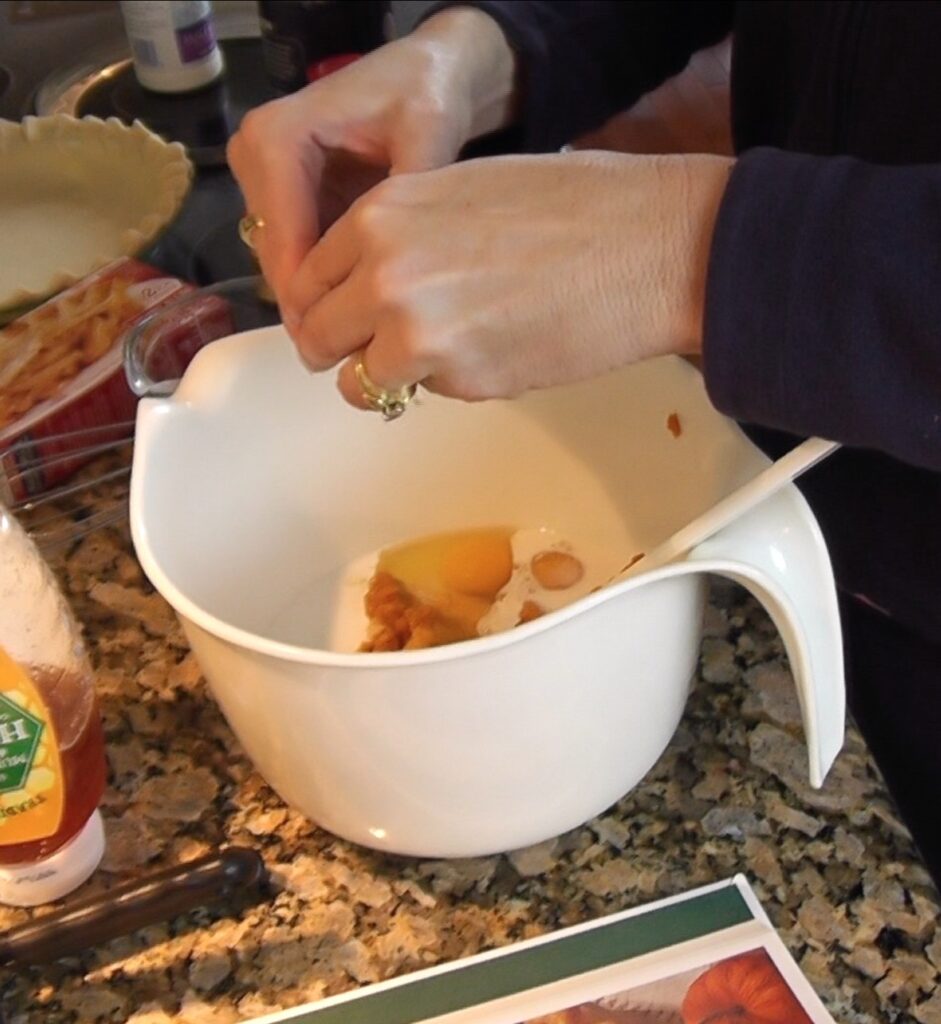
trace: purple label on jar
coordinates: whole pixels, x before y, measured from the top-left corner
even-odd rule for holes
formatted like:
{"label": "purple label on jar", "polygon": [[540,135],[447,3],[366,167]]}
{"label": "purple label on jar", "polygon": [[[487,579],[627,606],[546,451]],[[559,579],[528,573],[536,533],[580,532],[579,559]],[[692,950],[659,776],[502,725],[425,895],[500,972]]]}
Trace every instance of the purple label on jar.
{"label": "purple label on jar", "polygon": [[177,44],[182,62],[187,63],[202,59],[211,53],[215,45],[215,40],[212,22],[210,18],[206,18],[176,31]]}

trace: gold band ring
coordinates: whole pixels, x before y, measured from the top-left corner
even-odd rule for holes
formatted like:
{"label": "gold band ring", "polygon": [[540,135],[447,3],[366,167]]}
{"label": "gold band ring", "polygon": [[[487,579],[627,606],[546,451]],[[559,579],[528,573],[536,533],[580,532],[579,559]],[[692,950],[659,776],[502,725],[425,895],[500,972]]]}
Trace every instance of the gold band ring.
{"label": "gold band ring", "polygon": [[250,248],[254,249],[253,237],[255,230],[265,227],[265,222],[262,218],[247,214],[238,221],[238,234],[243,243]]}
{"label": "gold band ring", "polygon": [[378,387],[369,377],[364,364],[364,357],[362,352],[355,357],[354,372],[364,400],[371,410],[379,412],[385,421],[390,421],[402,416],[417,390],[415,384],[407,385],[397,390],[391,391]]}

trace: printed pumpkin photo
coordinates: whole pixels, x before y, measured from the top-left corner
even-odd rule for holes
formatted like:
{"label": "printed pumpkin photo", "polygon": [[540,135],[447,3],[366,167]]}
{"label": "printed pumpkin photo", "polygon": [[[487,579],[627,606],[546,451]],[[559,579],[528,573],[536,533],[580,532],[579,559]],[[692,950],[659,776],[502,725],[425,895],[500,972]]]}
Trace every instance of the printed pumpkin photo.
{"label": "printed pumpkin photo", "polygon": [[691,984],[682,1003],[681,1012],[684,1024],[812,1024],[811,1020],[765,950],[758,949],[723,960],[710,967]]}
{"label": "printed pumpkin photo", "polygon": [[611,992],[593,1001],[585,1002],[526,1019],[522,1024],[813,1024],[812,1020],[765,948],[757,948],[725,959],[704,964],[627,989]]}

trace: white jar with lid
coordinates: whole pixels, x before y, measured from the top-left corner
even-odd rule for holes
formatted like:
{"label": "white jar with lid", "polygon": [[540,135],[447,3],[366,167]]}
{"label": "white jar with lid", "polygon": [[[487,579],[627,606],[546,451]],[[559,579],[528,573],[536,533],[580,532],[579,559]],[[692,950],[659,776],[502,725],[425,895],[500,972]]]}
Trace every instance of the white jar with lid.
{"label": "white jar with lid", "polygon": [[215,37],[211,4],[205,0],[123,0],[120,5],[132,54],[136,77],[143,87],[160,93],[181,93],[201,88],[215,81],[223,71],[223,58]]}

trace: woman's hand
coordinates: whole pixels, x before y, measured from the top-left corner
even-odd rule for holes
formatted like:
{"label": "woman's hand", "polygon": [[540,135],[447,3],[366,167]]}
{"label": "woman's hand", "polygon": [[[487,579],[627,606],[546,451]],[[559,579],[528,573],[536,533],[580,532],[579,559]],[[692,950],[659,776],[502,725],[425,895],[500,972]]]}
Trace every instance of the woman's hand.
{"label": "woman's hand", "polygon": [[480,159],[433,171],[390,178],[359,199],[305,258],[284,292],[285,322],[306,362],[315,371],[341,364],[339,389],[352,405],[366,406],[350,357],[362,349],[366,373],[375,385],[391,390],[419,381],[432,391],[469,400],[513,396],[525,390],[586,378],[636,360],[668,353],[694,353],[699,350],[709,244],[732,159],[709,156],[641,156],[583,151],[561,155]]}
{"label": "woman's hand", "polygon": [[290,278],[320,235],[356,198],[389,173],[424,170],[452,162],[466,141],[506,124],[512,116],[515,64],[511,49],[495,21],[471,8],[456,8],[434,16],[407,37],[387,45],[297,93],[250,111],[228,145],[228,160],[244,194],[247,210],[265,225],[254,232],[253,242],[265,275],[280,301]]}

